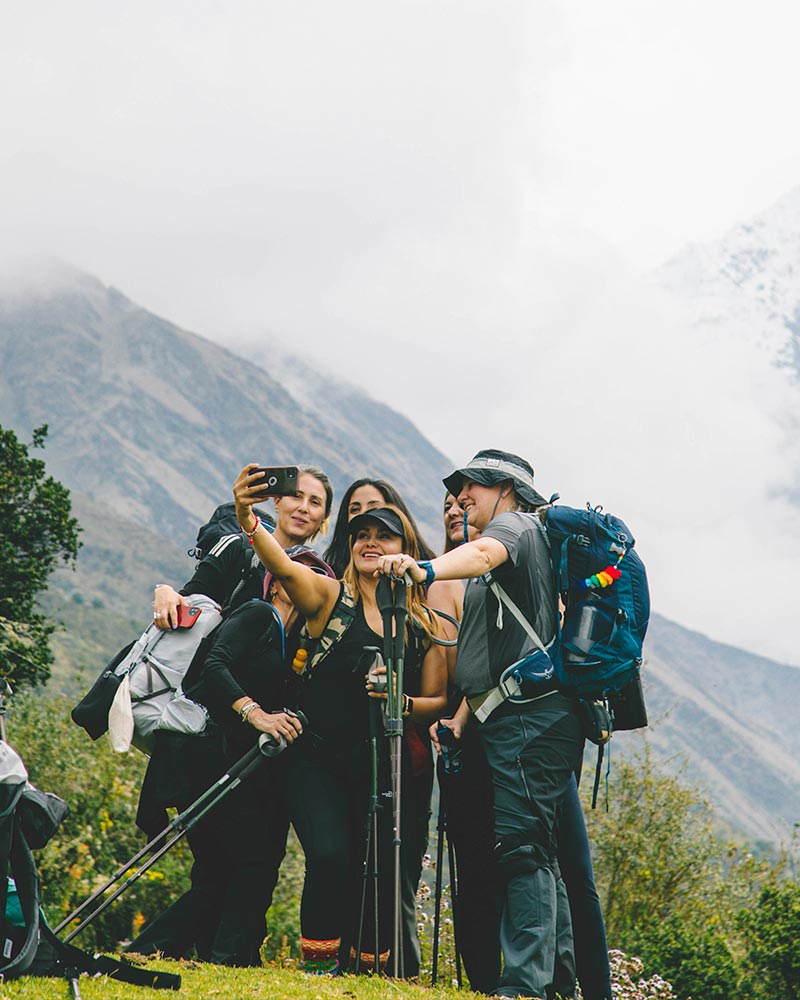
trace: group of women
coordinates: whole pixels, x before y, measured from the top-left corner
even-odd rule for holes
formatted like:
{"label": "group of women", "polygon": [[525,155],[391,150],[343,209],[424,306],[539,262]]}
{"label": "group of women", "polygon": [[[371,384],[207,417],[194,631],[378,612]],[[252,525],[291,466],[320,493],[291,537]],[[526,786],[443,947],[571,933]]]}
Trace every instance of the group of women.
{"label": "group of women", "polygon": [[[252,509],[261,497],[255,464],[246,466],[232,488],[242,534],[221,538],[181,591],[159,584],[154,593],[154,621],[163,629],[177,625],[177,607],[193,594],[204,593],[230,610],[197,677],[187,677],[183,688],[207,707],[213,724],[198,738],[160,731],[141,795],[139,822],[147,830],[161,829],[164,806],[185,807],[264,733],[290,744],[196,828],[189,842],[194,856],[191,888],[130,945],[132,951],[184,955],[193,945],[201,959],[236,965],[259,965],[259,946],[291,823],[305,853],[306,871],[301,904],[302,966],[312,973],[385,966],[390,956],[394,896],[392,808],[379,809],[377,921],[370,892],[362,905],[370,774],[370,718],[387,697],[374,675],[366,677],[365,650],[383,647],[384,624],[376,594],[381,572],[410,580],[402,693],[400,947],[391,967],[410,979],[419,975],[416,896],[427,841],[437,727],[447,725],[462,749],[462,770],[439,778],[459,868],[457,932],[472,989],[501,996],[571,995],[576,971],[586,1000],[611,998],[606,943],[577,790],[582,743],[572,704],[560,691],[512,711],[503,706],[480,728],[470,717],[470,705],[496,683],[497,670],[525,644],[508,624],[497,643],[487,601],[486,572],[534,580],[536,594],[546,574],[540,552],[513,518],[540,505],[530,466],[507,452],[482,453],[446,480],[444,555],[437,557],[424,542],[402,497],[384,480],[358,479],[345,493],[324,559],[309,548],[330,518],[334,492],[321,470],[301,466],[295,496],[275,498],[275,525],[268,525]],[[382,793],[390,787],[386,753],[378,766]],[[494,668],[476,666],[486,656],[499,659]],[[544,605],[536,625],[552,626]],[[556,594],[545,601],[557,615]],[[451,644],[461,621],[457,651]],[[497,736],[514,729],[514,740]]]}

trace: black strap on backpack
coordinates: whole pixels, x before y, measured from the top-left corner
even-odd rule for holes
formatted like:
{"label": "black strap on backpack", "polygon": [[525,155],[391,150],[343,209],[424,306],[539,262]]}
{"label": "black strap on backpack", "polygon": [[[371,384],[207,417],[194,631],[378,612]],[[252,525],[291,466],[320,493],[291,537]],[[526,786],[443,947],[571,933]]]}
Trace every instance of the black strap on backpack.
{"label": "black strap on backpack", "polygon": [[[0,900],[2,904],[0,924],[3,930],[0,963],[0,979],[11,979],[25,974],[37,976],[75,978],[76,972],[86,972],[92,975],[103,974],[123,982],[155,988],[180,989],[180,975],[142,969],[106,956],[93,956],[58,940],[43,918],[41,910],[41,890],[38,870],[25,834],[18,807],[25,788],[24,782],[12,788],[6,786],[7,801],[0,815]],[[4,918],[9,870],[13,876],[25,927],[24,931],[9,928]]]}

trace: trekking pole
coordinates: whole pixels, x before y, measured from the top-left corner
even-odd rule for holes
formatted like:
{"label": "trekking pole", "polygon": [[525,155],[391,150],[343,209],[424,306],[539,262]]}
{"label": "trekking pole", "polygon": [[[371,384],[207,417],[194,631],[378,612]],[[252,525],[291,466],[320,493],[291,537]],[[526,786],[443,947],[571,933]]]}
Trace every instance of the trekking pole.
{"label": "trekking pole", "polygon": [[[360,915],[358,929],[356,957],[354,971],[357,976],[360,972],[364,923],[366,909],[367,889],[369,878],[373,880],[374,929],[374,970],[377,975],[380,971],[379,948],[379,915],[378,904],[379,900],[378,867],[378,811],[379,807],[378,778],[378,738],[380,730],[380,705],[375,699],[370,699],[369,708],[370,752],[370,780],[371,788],[369,805],[365,823],[366,837],[365,852],[362,873],[362,894]],[[372,870],[370,874],[370,857],[372,861]]]}
{"label": "trekking pole", "polygon": [[376,600],[383,619],[384,631],[384,655],[386,660],[387,680],[386,735],[390,742],[390,758],[393,825],[394,870],[392,955],[394,977],[403,977],[403,963],[400,944],[402,904],[400,887],[401,876],[401,771],[403,730],[402,705],[403,661],[404,663],[406,606],[407,594],[405,581],[394,577],[381,576],[376,591]]}
{"label": "trekking pole", "polygon": [[439,939],[441,912],[441,898],[443,875],[444,831],[446,820],[446,813],[440,780],[439,787],[439,804],[437,826],[437,844],[436,867],[434,924],[433,941],[432,972],[431,985],[435,986],[438,979],[438,965]]}
{"label": "trekking pole", "polygon": [[448,864],[450,879],[450,885],[451,905],[453,917],[454,954],[456,967],[456,976],[458,989],[462,988],[462,977],[459,924],[458,881],[457,863],[455,857],[454,845],[448,833],[447,837],[448,851]]}
{"label": "trekking pole", "polygon": [[[266,759],[275,756],[285,748],[286,744],[267,734],[262,734],[254,747],[237,762],[201,796],[172,820],[170,824],[138,852],[99,888],[69,915],[52,932],[57,935],[98,899],[149,852],[154,850],[149,859],[145,862],[114,892],[89,913],[63,940],[66,944],[91,922],[134,883],[162,856],[195,826],[224,798],[237,787]],[[308,721],[299,711],[297,715],[304,727]],[[160,842],[162,847],[153,850]]]}

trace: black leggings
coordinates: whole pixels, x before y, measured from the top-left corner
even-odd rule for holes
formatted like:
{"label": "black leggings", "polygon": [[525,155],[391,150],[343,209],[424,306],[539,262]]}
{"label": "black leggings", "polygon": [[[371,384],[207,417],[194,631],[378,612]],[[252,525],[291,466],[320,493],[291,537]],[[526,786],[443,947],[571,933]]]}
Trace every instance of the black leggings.
{"label": "black leggings", "polygon": [[[194,945],[199,959],[225,965],[256,966],[261,964],[259,951],[266,933],[266,911],[269,907],[285,850],[288,827],[288,817],[279,777],[269,771],[275,762],[265,761],[258,772],[232,791],[186,835],[194,860],[191,872],[191,888],[145,928],[126,950],[143,954],[162,953],[170,957],[183,957]],[[224,759],[220,752],[204,775],[197,773],[174,803],[182,811],[217,780],[224,769]],[[184,737],[188,742],[198,738]]]}
{"label": "black leggings", "polygon": [[577,977],[585,1000],[604,1000],[611,997],[610,971],[604,920],[594,880],[590,849],[582,805],[578,794],[577,781],[573,779],[562,801],[558,830],[558,861],[568,895],[572,920]]}
{"label": "black leggings", "polygon": [[[366,819],[369,790],[366,747],[358,746],[348,758],[338,758],[313,749],[299,748],[288,761],[287,790],[291,820],[306,857],[306,874],[301,903],[301,928],[303,938],[314,942],[341,939],[340,963],[346,967],[357,941],[363,883],[362,870],[367,844]],[[415,778],[405,766],[403,776],[401,847],[401,880],[403,972],[406,977],[419,975],[419,945],[416,930],[415,895],[427,840],[432,770]],[[379,828],[379,953],[385,954],[391,945],[393,870],[391,799],[380,795]],[[361,952],[374,954],[374,895],[368,884]],[[370,962],[361,964],[366,971]]]}

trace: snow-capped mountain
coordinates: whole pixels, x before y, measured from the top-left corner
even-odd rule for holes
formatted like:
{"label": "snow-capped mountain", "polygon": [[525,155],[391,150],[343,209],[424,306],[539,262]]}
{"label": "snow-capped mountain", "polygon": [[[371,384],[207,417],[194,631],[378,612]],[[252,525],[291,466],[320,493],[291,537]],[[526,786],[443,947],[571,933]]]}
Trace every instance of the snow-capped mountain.
{"label": "snow-capped mountain", "polygon": [[709,329],[725,327],[735,323],[748,333],[754,343],[769,353],[778,365],[790,367],[794,375],[800,375],[800,190],[800,185],[751,221],[739,225],[716,242],[692,245],[671,259],[657,274],[660,284],[690,308],[697,324]]}

